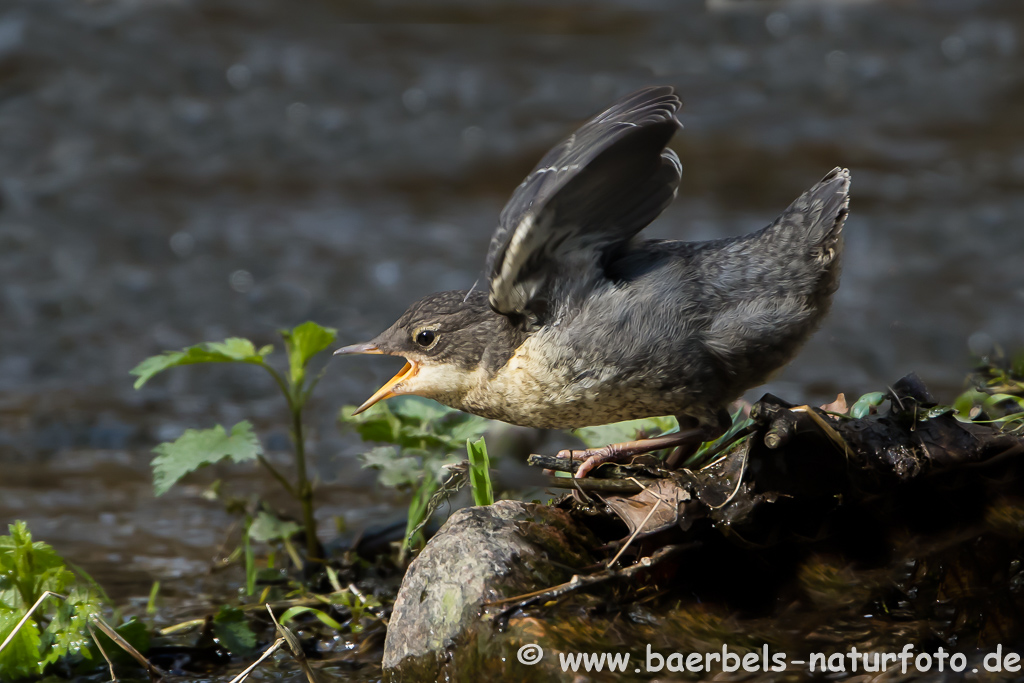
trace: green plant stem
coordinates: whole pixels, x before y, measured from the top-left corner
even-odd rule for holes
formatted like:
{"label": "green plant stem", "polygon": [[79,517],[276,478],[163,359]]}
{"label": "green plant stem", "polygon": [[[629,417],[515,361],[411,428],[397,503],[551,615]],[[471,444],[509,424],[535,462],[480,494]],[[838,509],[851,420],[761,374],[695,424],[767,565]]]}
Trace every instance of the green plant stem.
{"label": "green plant stem", "polygon": [[289,481],[274,467],[266,460],[264,456],[261,455],[256,458],[293,498],[298,500],[299,498],[298,494]]}
{"label": "green plant stem", "polygon": [[315,524],[312,484],[308,480],[305,454],[302,412],[308,393],[304,394],[301,386],[289,387],[283,377],[271,365],[261,362],[260,365],[270,373],[286,398],[292,417],[292,432],[295,448],[297,481],[294,487],[288,484],[282,475],[271,470],[292,496],[300,503],[302,510],[304,532],[306,537],[307,563],[318,557],[319,552]]}
{"label": "green plant stem", "polygon": [[296,455],[297,487],[298,496],[302,509],[306,539],[307,555],[307,562],[311,561],[319,555],[314,514],[313,495],[312,484],[308,481],[305,454],[301,406],[292,410],[293,418],[293,435],[295,442]]}
{"label": "green plant stem", "polygon": [[285,397],[290,410],[294,413],[295,411],[295,407],[292,396],[292,393],[284,379],[273,367],[262,361],[261,360],[258,364],[266,370],[272,377]]}

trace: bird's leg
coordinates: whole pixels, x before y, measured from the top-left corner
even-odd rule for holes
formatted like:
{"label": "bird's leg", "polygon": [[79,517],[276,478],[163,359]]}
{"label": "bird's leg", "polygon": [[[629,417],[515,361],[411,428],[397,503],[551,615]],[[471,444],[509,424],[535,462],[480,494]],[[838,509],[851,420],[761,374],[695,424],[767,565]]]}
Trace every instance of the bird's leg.
{"label": "bird's leg", "polygon": [[692,442],[695,438],[698,445],[703,439],[704,430],[697,428],[640,440],[607,445],[603,447],[583,450],[564,450],[558,453],[556,457],[561,457],[584,461],[574,475],[578,478],[583,478],[596,467],[609,462],[620,462],[634,456],[667,448],[671,448]]}

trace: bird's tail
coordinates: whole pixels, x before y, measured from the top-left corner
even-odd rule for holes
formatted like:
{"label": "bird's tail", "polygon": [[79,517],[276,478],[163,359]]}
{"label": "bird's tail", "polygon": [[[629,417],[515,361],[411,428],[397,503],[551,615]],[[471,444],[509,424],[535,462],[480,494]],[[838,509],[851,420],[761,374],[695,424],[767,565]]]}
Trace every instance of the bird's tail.
{"label": "bird's tail", "polygon": [[821,181],[798,197],[776,221],[773,228],[801,241],[811,247],[813,257],[824,267],[838,255],[842,230],[849,208],[850,174],[847,169],[837,167],[827,174]]}

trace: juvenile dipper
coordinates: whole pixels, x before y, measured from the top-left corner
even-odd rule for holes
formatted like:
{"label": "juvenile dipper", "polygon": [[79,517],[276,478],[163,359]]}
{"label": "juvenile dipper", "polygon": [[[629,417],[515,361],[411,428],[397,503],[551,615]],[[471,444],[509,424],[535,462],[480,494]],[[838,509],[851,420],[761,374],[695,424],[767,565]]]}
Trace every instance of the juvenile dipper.
{"label": "juvenile dipper", "polygon": [[721,434],[730,425],[726,406],[789,361],[823,318],[838,285],[842,227],[848,211],[849,171],[837,167],[801,196],[769,226],[745,236],[699,242],[637,239],[637,234],[662,213],[676,195],[682,169],[676,154],[665,147],[680,127],[674,116],[681,103],[670,87],[650,87],[627,96],[591,120],[548,153],[512,194],[493,236],[486,261],[487,291],[448,291],[430,295],[411,305],[398,321],[370,342],[340,348],[336,354],[385,354],[405,357],[406,366],[355,411],[397,394],[417,394],[483,417],[537,428],[575,428],[649,416],[675,415],[681,431],[656,438],[561,454],[584,460],[578,478],[603,463],[670,446],[692,446]]}

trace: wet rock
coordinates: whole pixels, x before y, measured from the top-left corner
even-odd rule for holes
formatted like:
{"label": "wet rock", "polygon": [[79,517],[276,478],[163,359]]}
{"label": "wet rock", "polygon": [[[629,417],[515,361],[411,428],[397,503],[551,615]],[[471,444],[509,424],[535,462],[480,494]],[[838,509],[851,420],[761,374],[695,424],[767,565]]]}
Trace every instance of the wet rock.
{"label": "wet rock", "polygon": [[401,668],[391,677],[403,679],[431,680],[447,659],[447,654],[456,642],[493,629],[491,622],[479,618],[483,604],[561,583],[570,579],[574,571],[593,562],[589,549],[597,543],[589,532],[576,526],[569,514],[562,510],[537,504],[517,501],[500,501],[490,506],[469,508],[457,511],[431,540],[409,568],[397,597],[388,630],[383,661],[384,669]]}

